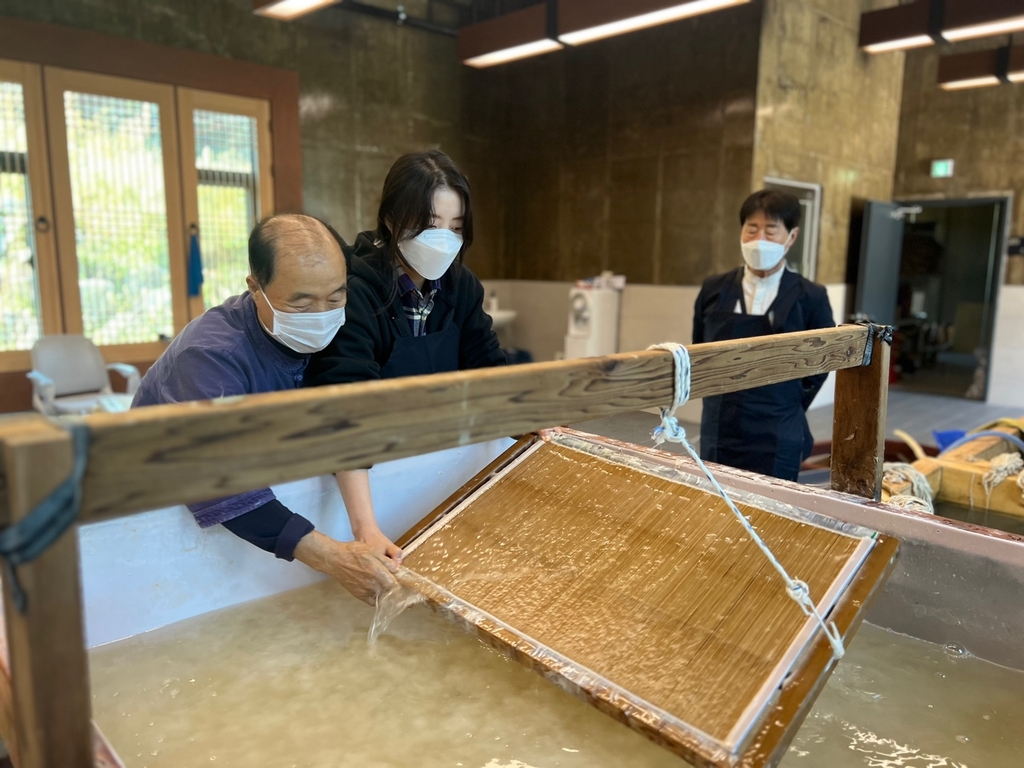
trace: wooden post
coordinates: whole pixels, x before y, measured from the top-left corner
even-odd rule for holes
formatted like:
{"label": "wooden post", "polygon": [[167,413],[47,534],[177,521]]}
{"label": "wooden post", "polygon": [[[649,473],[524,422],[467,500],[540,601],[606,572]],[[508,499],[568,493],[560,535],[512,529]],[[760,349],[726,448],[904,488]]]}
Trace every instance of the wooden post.
{"label": "wooden post", "polygon": [[[39,558],[17,568],[17,578],[28,599],[25,613],[20,613],[14,603],[12,585],[4,572],[4,606],[14,711],[14,752],[17,768],[93,768],[87,659],[82,623],[77,526],[72,526]],[[18,431],[4,435],[3,458],[12,521],[20,520],[68,476],[73,465],[70,435],[44,421],[34,421]]]}
{"label": "wooden post", "polygon": [[831,462],[831,486],[833,490],[850,493],[876,501],[880,499],[886,425],[890,348],[888,343],[875,338],[870,365],[837,370]]}

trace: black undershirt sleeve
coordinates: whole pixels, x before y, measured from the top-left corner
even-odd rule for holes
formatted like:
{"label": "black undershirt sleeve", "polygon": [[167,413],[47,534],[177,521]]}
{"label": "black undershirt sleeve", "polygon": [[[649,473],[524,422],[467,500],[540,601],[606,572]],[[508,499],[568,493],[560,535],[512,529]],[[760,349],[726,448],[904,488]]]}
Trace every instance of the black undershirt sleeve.
{"label": "black undershirt sleeve", "polygon": [[275,499],[247,513],[223,523],[224,527],[241,538],[266,551],[273,553],[276,557],[289,561],[294,560],[294,550],[301,539],[314,530],[314,525],[304,517],[289,510],[279,500]]}

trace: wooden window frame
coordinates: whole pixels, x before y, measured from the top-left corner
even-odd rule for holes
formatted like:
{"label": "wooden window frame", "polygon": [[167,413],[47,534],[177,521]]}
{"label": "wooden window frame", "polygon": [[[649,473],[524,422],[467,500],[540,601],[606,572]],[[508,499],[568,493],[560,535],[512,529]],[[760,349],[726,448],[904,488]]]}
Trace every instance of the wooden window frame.
{"label": "wooden window frame", "polygon": [[[194,109],[252,117],[256,120],[257,140],[259,209],[261,218],[273,214],[275,200],[271,154],[270,105],[268,100],[237,96],[189,88],[177,87],[178,134],[180,142],[181,172],[185,234],[187,239],[192,226],[199,224],[198,197],[199,176],[195,163]],[[205,311],[204,296],[189,297],[189,318],[195,318]]]}
{"label": "wooden window frame", "polygon": [[[64,321],[62,311],[60,279],[57,257],[47,141],[41,68],[31,64],[0,59],[0,81],[20,83],[23,90],[27,143],[27,172],[30,194],[31,215],[34,221],[35,267],[38,290],[37,297],[37,310],[43,334],[63,333]],[[0,351],[0,372],[27,370],[31,367],[30,350]]]}
{"label": "wooden window frame", "polygon": [[[0,17],[0,46],[5,62],[16,69],[7,69],[34,85],[26,90],[26,122],[31,118],[36,129],[28,128],[30,163],[48,163],[45,147],[33,149],[33,142],[45,141],[43,95],[37,66],[132,79],[225,95],[264,100],[269,106],[270,173],[266,178],[272,179],[273,210],[279,212],[303,212],[301,140],[299,118],[299,76],[292,71],[55,24]],[[38,253],[40,292],[46,287],[47,298],[40,297],[44,333],[64,333],[65,325],[60,298],[52,298],[60,283],[57,265],[55,227],[51,226],[48,238],[36,236],[44,252]],[[33,216],[54,222],[54,208],[48,169],[44,180],[32,181]],[[29,352],[0,352],[0,373],[30,370]],[[136,356],[138,344],[130,359],[116,353],[130,347],[101,347],[106,357],[145,364],[157,358],[157,344],[146,361]]]}
{"label": "wooden window frame", "polygon": [[[187,281],[184,238],[181,226],[182,219],[176,110],[173,86],[148,82],[44,66],[45,96],[47,111],[54,206],[59,213],[56,222],[58,260],[60,265],[63,303],[65,315],[65,332],[79,334],[84,331],[79,286],[79,268],[76,250],[76,226],[74,220],[65,113],[64,94],[69,91],[158,104],[164,179],[170,291],[174,334],[178,333],[188,323]],[[99,346],[107,362],[144,362],[154,360],[166,349],[166,343],[155,340],[151,342]]]}

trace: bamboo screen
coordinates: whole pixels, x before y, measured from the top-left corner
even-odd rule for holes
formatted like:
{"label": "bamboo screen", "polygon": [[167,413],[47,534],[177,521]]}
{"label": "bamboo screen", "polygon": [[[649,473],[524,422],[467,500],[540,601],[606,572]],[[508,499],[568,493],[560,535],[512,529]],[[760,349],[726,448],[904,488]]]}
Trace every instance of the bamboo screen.
{"label": "bamboo screen", "polygon": [[64,107],[84,334],[98,345],[141,343],[173,338],[164,162],[158,103],[65,91]]}
{"label": "bamboo screen", "polygon": [[30,349],[40,334],[35,268],[35,254],[32,224],[34,218],[29,194],[27,141],[23,89],[20,83],[0,82],[0,351]]}
{"label": "bamboo screen", "polygon": [[[740,750],[784,677],[813,636],[814,627],[787,595],[784,584],[717,495],[553,443],[541,443],[409,546],[404,565],[425,579],[559,657],[561,667],[582,669],[642,700],[646,706],[679,719],[684,729],[734,754]],[[820,608],[830,609],[871,546],[870,540],[741,504],[761,535],[793,576],[805,580]]]}
{"label": "bamboo screen", "polygon": [[194,109],[193,115],[198,181],[197,196],[204,279],[203,293],[206,307],[217,306],[228,298],[246,291],[245,277],[249,274],[247,242],[250,231],[260,218],[258,183],[258,156],[256,119],[248,116]]}

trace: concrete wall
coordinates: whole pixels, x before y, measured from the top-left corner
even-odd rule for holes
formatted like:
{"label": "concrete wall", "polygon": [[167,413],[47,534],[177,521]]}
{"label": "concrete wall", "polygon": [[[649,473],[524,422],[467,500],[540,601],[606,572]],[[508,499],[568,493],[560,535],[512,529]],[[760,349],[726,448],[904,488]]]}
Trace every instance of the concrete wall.
{"label": "concrete wall", "polygon": [[737,210],[750,188],[760,2],[487,70],[466,73],[463,114],[466,150],[475,191],[481,234],[471,262],[483,277],[567,281],[613,269],[635,283],[693,285],[737,262]]}
{"label": "concrete wall", "polygon": [[860,12],[899,4],[892,0],[767,0],[760,49],[755,149],[753,163],[753,187],[761,187],[765,175],[820,184],[824,187],[816,280],[821,283],[839,283],[845,279],[851,208],[854,198],[889,200],[892,196],[903,77],[903,54],[872,56],[860,52],[857,43]]}
{"label": "concrete wall", "polygon": [[1005,285],[1001,288],[998,302],[991,358],[991,367],[987,402],[1000,405],[1015,406],[1024,409],[1024,389],[1021,385],[1024,380],[1024,286],[1014,285]]}
{"label": "concrete wall", "polygon": [[285,23],[252,15],[251,0],[5,0],[0,9],[2,15],[60,24],[299,71],[301,82],[301,111],[305,211],[328,219],[347,239],[375,224],[380,189],[389,166],[398,155],[416,149],[438,146],[460,160],[462,146],[459,119],[461,96],[461,68],[452,38],[404,28],[353,13],[331,12],[318,14],[315,26],[301,21]]}
{"label": "concrete wall", "polygon": [[[955,198],[1012,195],[1014,204],[1010,226],[1011,234],[1024,234],[1024,87],[1010,86],[944,91],[937,84],[939,50],[929,48],[907,53],[901,127],[896,169],[895,192],[898,197],[928,197]],[[931,160],[951,158],[955,161],[954,177],[949,179],[932,179],[930,175]],[[957,46],[957,51],[994,45],[990,40],[975,46]]]}

